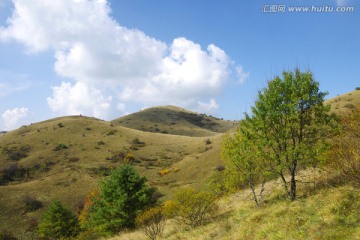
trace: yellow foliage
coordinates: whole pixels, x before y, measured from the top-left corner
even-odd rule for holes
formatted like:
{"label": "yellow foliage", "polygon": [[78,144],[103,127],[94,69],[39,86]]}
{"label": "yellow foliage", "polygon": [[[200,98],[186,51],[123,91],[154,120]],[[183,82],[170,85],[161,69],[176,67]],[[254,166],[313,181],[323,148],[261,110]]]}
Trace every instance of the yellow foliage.
{"label": "yellow foliage", "polygon": [[165,202],[164,207],[164,213],[168,216],[174,218],[181,223],[194,227],[200,226],[206,223],[211,221],[218,206],[215,203],[215,196],[213,193],[202,191],[197,191],[192,188],[184,188],[174,193],[173,199]]}
{"label": "yellow foliage", "polygon": [[99,190],[97,189],[93,189],[87,196],[85,201],[84,204],[83,208],[80,212],[79,217],[78,215],[78,220],[80,224],[80,226],[84,228],[87,224],[88,222],[89,212],[89,208],[94,204],[94,200],[99,194]]}
{"label": "yellow foliage", "polygon": [[169,172],[170,174],[170,169],[163,169],[161,170],[160,170],[158,174],[161,176],[164,176],[168,174]]}
{"label": "yellow foliage", "polygon": [[164,226],[165,220],[165,216],[163,212],[163,208],[162,206],[158,206],[149,209],[144,212],[140,214],[136,217],[136,223],[140,228],[151,240],[155,240],[158,236],[162,234]]}

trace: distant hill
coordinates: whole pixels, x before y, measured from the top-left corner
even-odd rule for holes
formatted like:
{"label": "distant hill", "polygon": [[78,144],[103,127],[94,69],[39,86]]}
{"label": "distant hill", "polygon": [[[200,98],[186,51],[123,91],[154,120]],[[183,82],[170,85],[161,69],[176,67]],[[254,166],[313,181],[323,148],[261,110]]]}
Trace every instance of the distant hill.
{"label": "distant hill", "polygon": [[325,104],[331,104],[331,111],[339,114],[343,114],[350,111],[356,107],[360,106],[360,90],[355,90],[353,91],[339,95],[326,101],[325,100]]}
{"label": "distant hill", "polygon": [[111,121],[113,124],[139,130],[150,132],[179,135],[190,136],[212,136],[219,133],[223,133],[232,128],[236,125],[237,121],[226,121],[215,117],[197,113],[173,106],[163,106],[159,107],[152,107]]}

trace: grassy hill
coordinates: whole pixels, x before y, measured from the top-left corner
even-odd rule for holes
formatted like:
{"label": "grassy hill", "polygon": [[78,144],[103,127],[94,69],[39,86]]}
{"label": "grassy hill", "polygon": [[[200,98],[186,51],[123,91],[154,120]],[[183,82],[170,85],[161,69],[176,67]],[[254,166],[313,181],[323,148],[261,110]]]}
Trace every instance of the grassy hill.
{"label": "grassy hill", "polygon": [[[96,187],[99,179],[108,175],[111,169],[125,162],[134,165],[140,173],[148,178],[151,185],[155,186],[166,195],[179,186],[188,185],[202,186],[213,173],[215,166],[221,164],[219,153],[221,135],[198,130],[199,135],[212,135],[205,137],[194,137],[157,133],[153,133],[127,128],[93,118],[78,116],[67,116],[25,126],[0,136],[0,210],[0,230],[9,230],[19,235],[24,233],[33,218],[39,218],[50,202],[57,199],[76,211],[87,194]],[[33,211],[26,211],[26,198],[36,199],[44,205],[40,209]],[[182,122],[175,123],[178,130],[184,133],[180,128],[188,129],[189,125]]]}
{"label": "grassy hill", "polygon": [[[29,234],[26,230],[33,219],[39,219],[50,202],[57,199],[76,212],[87,194],[97,186],[98,180],[108,175],[111,169],[125,162],[132,164],[140,173],[149,179],[149,183],[168,196],[179,187],[190,185],[201,188],[214,173],[217,166],[221,165],[220,148],[223,132],[236,128],[236,122],[226,121],[209,116],[195,113],[175,107],[168,106],[152,108],[108,122],[93,118],[80,116],[71,116],[56,118],[22,127],[16,130],[0,135],[0,223],[0,231],[8,230],[25,239]],[[285,212],[289,203],[285,201],[269,205],[267,212],[263,214],[249,206],[248,201],[243,200],[227,212],[222,213],[226,207],[219,209],[218,220],[206,227],[203,231],[198,229],[189,231],[185,228],[176,234],[169,227],[168,239],[189,239],[193,236],[208,236],[212,234],[219,239],[227,239],[225,233],[229,227],[230,239],[238,239],[239,234],[237,224],[244,221],[253,227],[245,231],[255,232],[254,227],[258,224],[269,229],[270,214],[278,208]],[[352,109],[351,105],[360,106],[360,91],[353,91],[325,101],[332,105],[332,111],[343,114]],[[27,199],[38,200],[43,206],[34,210],[27,209]],[[326,189],[316,193],[328,196],[331,202],[331,191]],[[296,202],[296,209],[311,203]],[[285,230],[278,235],[283,237],[287,234]],[[124,239],[136,239],[127,234]],[[273,231],[274,237],[269,239],[276,239],[277,233]],[[224,233],[214,233],[214,231],[224,231]],[[264,235],[254,238],[263,239]],[[252,232],[249,236],[254,236]]]}
{"label": "grassy hill", "polygon": [[357,106],[360,106],[360,90],[355,90],[338,96],[325,101],[325,104],[331,104],[331,108],[333,112],[340,114],[346,113],[347,112],[353,109]]}
{"label": "grassy hill", "polygon": [[153,107],[116,119],[112,121],[113,124],[139,130],[150,132],[190,136],[212,136],[218,133],[223,133],[230,129],[236,125],[236,121],[227,121],[203,114],[199,114],[174,106],[163,106],[159,107]]}

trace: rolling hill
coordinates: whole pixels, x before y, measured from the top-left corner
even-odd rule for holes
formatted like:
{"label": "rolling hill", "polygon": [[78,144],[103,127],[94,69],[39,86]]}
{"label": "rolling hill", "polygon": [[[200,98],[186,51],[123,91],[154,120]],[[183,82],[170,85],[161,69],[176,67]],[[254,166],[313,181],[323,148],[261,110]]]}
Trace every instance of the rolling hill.
{"label": "rolling hill", "polygon": [[111,121],[114,125],[117,125],[149,132],[172,134],[176,135],[193,136],[199,137],[202,136],[213,136],[219,133],[223,133],[235,126],[237,122],[235,121],[224,121],[224,120],[203,114],[199,114],[174,106],[162,106],[149,108]]}
{"label": "rolling hill", "polygon": [[[66,116],[32,124],[0,135],[0,223],[0,231],[7,230],[24,239],[28,238],[30,233],[26,231],[35,219],[39,219],[49,203],[57,199],[76,212],[87,194],[93,189],[97,187],[97,182],[108,175],[111,169],[125,162],[132,164],[140,173],[148,178],[150,184],[158,188],[167,197],[180,186],[190,186],[200,187],[207,183],[209,179],[214,173],[216,167],[222,164],[220,154],[223,133],[236,128],[237,123],[232,121],[226,121],[202,114],[198,114],[179,108],[171,106],[151,108],[108,122],[94,118],[81,116]],[[332,111],[343,114],[360,104],[360,91],[353,91],[325,101],[332,106]],[[34,199],[40,202],[41,206],[33,211],[28,209],[26,199]]]}
{"label": "rolling hill", "polygon": [[[169,194],[178,186],[188,185],[201,186],[212,176],[215,166],[221,164],[220,155],[220,143],[222,135],[214,131],[225,131],[227,127],[235,126],[233,122],[228,122],[178,109],[174,113],[173,108],[161,107],[146,111],[151,112],[155,109],[162,119],[158,126],[164,128],[167,123],[173,122],[171,132],[182,134],[189,133],[189,136],[148,132],[116,125],[112,122],[108,122],[93,118],[81,116],[71,116],[56,118],[22,127],[4,134],[0,136],[0,223],[0,231],[5,229],[13,232],[17,235],[26,235],[25,231],[33,219],[38,219],[49,203],[57,199],[77,212],[80,203],[91,190],[97,187],[98,180],[108,175],[111,169],[125,162],[134,165],[140,173],[148,178],[151,185],[156,186],[163,194]],[[27,211],[26,202],[28,198],[40,201],[43,207],[33,211]],[[189,116],[211,124],[201,124],[195,120],[200,126],[192,125],[183,119],[176,121],[175,116]],[[136,121],[136,117],[144,116],[140,113],[132,115],[136,122],[144,122],[142,118]],[[169,113],[173,115],[165,120]],[[147,125],[153,124],[147,121]]]}

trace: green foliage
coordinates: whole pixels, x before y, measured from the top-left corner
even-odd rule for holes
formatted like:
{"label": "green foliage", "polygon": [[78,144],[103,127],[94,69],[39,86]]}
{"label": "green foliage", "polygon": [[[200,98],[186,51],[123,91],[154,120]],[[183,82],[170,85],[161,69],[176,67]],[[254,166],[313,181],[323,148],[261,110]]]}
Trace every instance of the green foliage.
{"label": "green foliage", "polygon": [[355,90],[360,90],[360,87],[356,87]]}
{"label": "green foliage", "polygon": [[77,234],[79,228],[77,220],[73,213],[69,210],[63,207],[61,203],[57,200],[51,203],[51,204],[43,215],[38,225],[37,230],[38,235],[43,238],[50,239],[59,239],[72,237]]}
{"label": "green foliage", "polygon": [[60,143],[62,144],[58,144],[54,149],[54,151],[58,151],[63,149],[67,149],[69,147],[67,145]]}
{"label": "green foliage", "polygon": [[162,206],[158,206],[149,209],[140,214],[136,217],[136,223],[144,233],[146,235],[152,240],[156,240],[158,236],[162,234],[164,228],[165,220],[165,216],[163,212],[163,208]]}
{"label": "green foliage", "polygon": [[91,226],[99,228],[107,234],[115,233],[124,228],[133,228],[135,225],[136,214],[155,203],[153,196],[155,189],[146,185],[146,178],[139,176],[135,169],[128,165],[123,165],[112,171],[108,179],[106,179],[100,182],[100,192],[94,199],[94,204],[89,207],[89,221]]}
{"label": "green foliage", "polygon": [[192,188],[183,188],[174,193],[173,199],[166,202],[164,206],[164,211],[167,216],[175,218],[178,221],[194,228],[205,224],[211,221],[217,208],[215,201],[216,197],[213,193],[202,191],[199,192]]}
{"label": "green foliage", "polygon": [[[320,157],[326,147],[324,140],[336,125],[335,116],[328,114],[330,106],[323,106],[324,98],[327,94],[319,91],[319,83],[314,80],[311,72],[300,72],[297,68],[294,73],[290,72],[283,72],[283,78],[277,77],[268,82],[268,86],[258,93],[258,97],[253,107],[251,107],[252,115],[245,114],[245,118],[240,125],[239,130],[247,144],[252,145],[248,152],[253,152],[252,157],[256,158],[256,161],[263,161],[266,168],[279,175],[283,181],[284,187],[291,200],[296,199],[296,174],[299,167],[314,166],[318,165],[320,161]],[[290,182],[284,178],[286,174],[290,175]]]}
{"label": "green foliage", "polygon": [[[259,205],[262,200],[262,194],[264,190],[265,182],[274,175],[267,168],[265,160],[262,157],[253,141],[251,141],[245,137],[242,133],[238,131],[233,135],[225,135],[222,145],[222,157],[226,163],[225,174],[225,188],[230,189],[234,188],[236,189],[243,185],[247,185],[252,190],[253,198],[256,204]],[[256,187],[257,183],[263,183],[259,193],[256,192]],[[237,179],[233,179],[235,175]]]}
{"label": "green foliage", "polygon": [[61,128],[65,127],[62,123],[58,123],[58,127]]}

